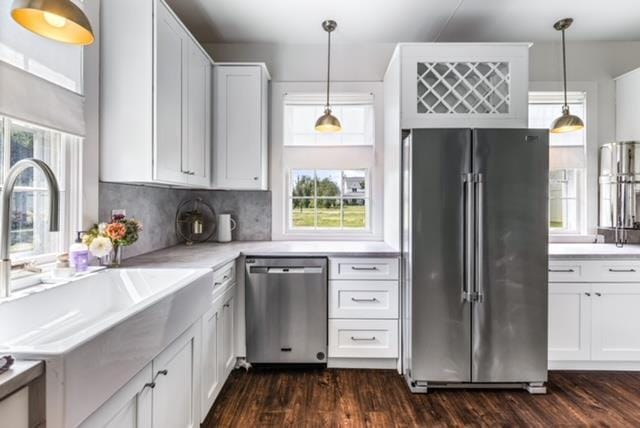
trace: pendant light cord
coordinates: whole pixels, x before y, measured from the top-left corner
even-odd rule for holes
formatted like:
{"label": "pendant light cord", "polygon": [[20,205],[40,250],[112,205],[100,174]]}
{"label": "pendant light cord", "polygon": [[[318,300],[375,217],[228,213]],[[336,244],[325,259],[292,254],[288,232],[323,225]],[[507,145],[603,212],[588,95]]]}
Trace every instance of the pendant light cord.
{"label": "pendant light cord", "polygon": [[564,99],[564,104],[565,108],[568,107],[567,94],[567,82],[566,59],[565,36],[565,31],[563,28],[562,33],[562,45],[563,67],[563,77]]}
{"label": "pendant light cord", "polygon": [[327,71],[327,86],[326,105],[326,109],[330,108],[329,100],[330,82],[330,75],[331,53],[331,31],[327,31],[328,35],[328,50]]}

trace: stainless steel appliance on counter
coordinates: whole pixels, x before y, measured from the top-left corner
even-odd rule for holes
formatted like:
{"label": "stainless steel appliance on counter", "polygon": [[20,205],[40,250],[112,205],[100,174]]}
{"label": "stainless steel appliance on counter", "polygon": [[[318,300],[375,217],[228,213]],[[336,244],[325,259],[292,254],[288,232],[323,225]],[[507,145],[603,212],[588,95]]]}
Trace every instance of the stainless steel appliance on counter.
{"label": "stainless steel appliance on counter", "polygon": [[327,339],[327,258],[266,258],[246,257],[246,327],[247,361],[253,364],[326,364]]}
{"label": "stainless steel appliance on counter", "polygon": [[629,141],[604,144],[599,150],[599,227],[614,230],[616,245],[623,245],[627,239],[627,230],[640,229],[640,142]]}
{"label": "stainless steel appliance on counter", "polygon": [[403,228],[403,371],[412,392],[425,392],[432,387],[471,387],[478,386],[523,387],[534,393],[544,393],[547,376],[548,220],[548,130],[526,129],[413,129],[403,140]]}

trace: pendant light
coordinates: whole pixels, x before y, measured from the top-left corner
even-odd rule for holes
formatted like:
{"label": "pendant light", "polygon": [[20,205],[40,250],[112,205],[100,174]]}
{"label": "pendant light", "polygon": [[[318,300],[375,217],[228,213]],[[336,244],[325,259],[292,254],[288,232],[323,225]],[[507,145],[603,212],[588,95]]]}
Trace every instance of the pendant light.
{"label": "pendant light", "polygon": [[332,113],[330,106],[330,70],[331,48],[331,32],[335,30],[337,26],[336,22],[332,20],[327,20],[322,23],[323,28],[328,34],[328,49],[327,72],[327,84],[326,103],[324,113],[316,122],[315,127],[316,131],[324,133],[333,133],[342,131],[340,122]]}
{"label": "pendant light", "polygon": [[83,10],[70,0],[14,0],[11,11],[12,18],[19,24],[28,30],[44,37],[57,41],[71,44],[88,45],[94,42],[95,38],[89,21]]}
{"label": "pendant light", "polygon": [[566,61],[566,53],[565,30],[569,28],[573,22],[573,18],[565,18],[555,23],[554,28],[562,33],[562,45],[563,67],[564,104],[562,108],[562,115],[553,121],[550,131],[552,133],[565,133],[580,130],[584,128],[584,123],[579,117],[571,114],[570,111],[567,99],[567,84]]}

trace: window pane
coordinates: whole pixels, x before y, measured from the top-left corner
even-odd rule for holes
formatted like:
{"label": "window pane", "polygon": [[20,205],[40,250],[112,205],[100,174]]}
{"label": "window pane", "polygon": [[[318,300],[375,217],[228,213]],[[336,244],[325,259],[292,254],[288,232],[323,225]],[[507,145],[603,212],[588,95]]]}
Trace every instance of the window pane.
{"label": "window pane", "polygon": [[343,226],[346,228],[359,228],[361,229],[366,228],[366,200],[362,199],[345,199],[343,202]]}
{"label": "window pane", "polygon": [[[560,100],[558,103],[546,104],[529,104],[529,127],[534,128],[549,128],[554,120],[562,114],[562,103]],[[577,146],[584,145],[586,136],[585,129],[574,132],[558,134],[550,134],[549,139],[550,146]],[[585,105],[576,103],[573,104],[569,104],[571,113],[585,120]]]}
{"label": "window pane", "polygon": [[314,197],[315,193],[315,181],[314,179],[315,175],[314,171],[310,170],[293,170],[291,173],[291,177],[290,181],[291,185],[291,196],[296,197]]}
{"label": "window pane", "polygon": [[345,170],[343,178],[343,195],[350,197],[366,197],[366,174],[364,170]]}
{"label": "window pane", "polygon": [[318,199],[317,226],[319,228],[340,228],[340,199]]}
{"label": "window pane", "polygon": [[317,184],[317,197],[339,197],[340,195],[341,171],[327,170],[316,170]]}
{"label": "window pane", "polygon": [[314,227],[315,225],[315,204],[313,199],[293,199],[291,202],[291,226],[295,228]]}

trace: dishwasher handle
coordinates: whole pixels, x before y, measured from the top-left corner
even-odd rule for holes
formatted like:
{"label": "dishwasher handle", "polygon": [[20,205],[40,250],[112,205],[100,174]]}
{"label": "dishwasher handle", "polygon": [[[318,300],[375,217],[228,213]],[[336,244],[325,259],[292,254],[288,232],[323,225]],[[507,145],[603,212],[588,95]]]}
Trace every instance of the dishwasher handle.
{"label": "dishwasher handle", "polygon": [[323,268],[319,266],[304,267],[290,266],[291,267],[283,266],[251,266],[249,270],[251,274],[279,274],[283,275],[294,274],[319,274],[323,273]]}

